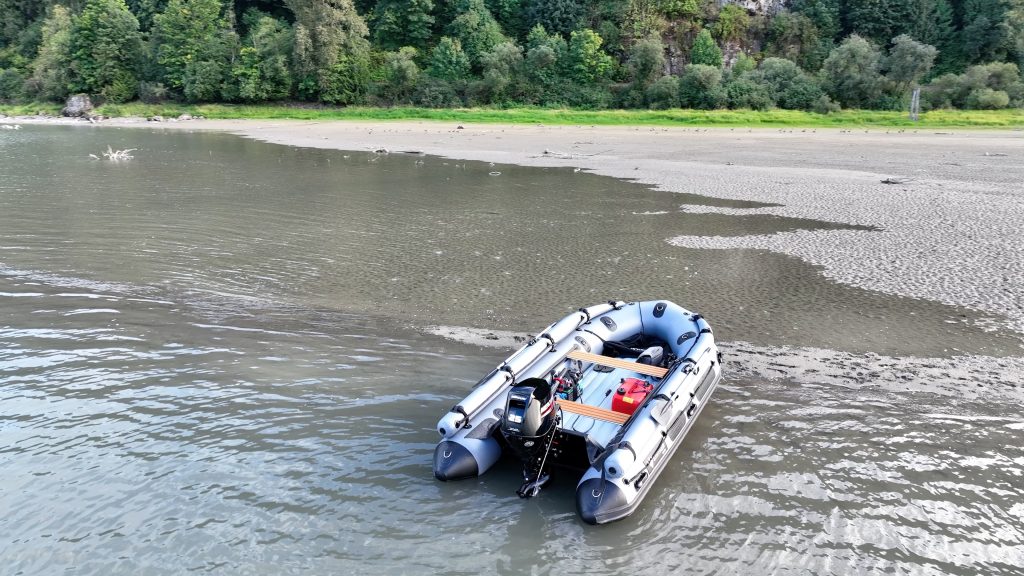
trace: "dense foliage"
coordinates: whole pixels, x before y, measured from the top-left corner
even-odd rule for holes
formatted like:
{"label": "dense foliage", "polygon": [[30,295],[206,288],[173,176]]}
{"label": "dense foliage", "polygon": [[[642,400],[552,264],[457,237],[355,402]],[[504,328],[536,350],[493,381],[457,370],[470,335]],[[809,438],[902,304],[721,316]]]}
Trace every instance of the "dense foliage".
{"label": "dense foliage", "polygon": [[0,101],[59,100],[82,91],[106,102],[243,102],[304,101],[343,105],[414,105],[437,108],[471,105],[714,109],[731,108],[833,111],[843,108],[905,109],[913,90],[921,87],[923,108],[995,109],[1024,106],[1024,0],[762,0],[757,10],[715,0],[233,0],[0,0]]}

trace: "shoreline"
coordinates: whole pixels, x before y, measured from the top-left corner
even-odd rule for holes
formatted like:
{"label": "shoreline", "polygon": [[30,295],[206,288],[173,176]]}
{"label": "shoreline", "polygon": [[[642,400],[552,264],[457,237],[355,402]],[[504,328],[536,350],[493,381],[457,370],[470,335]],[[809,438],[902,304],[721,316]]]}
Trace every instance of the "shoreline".
{"label": "shoreline", "polygon": [[196,120],[149,122],[140,118],[119,118],[94,123],[65,119],[5,118],[4,123],[221,131],[265,142],[290,146],[357,151],[410,152],[454,159],[540,167],[579,168],[596,174],[633,181],[663,191],[773,204],[757,208],[731,208],[680,203],[682,212],[784,216],[871,227],[873,231],[821,230],[726,238],[681,236],[666,240],[676,246],[705,249],[763,249],[796,257],[822,268],[822,274],[833,281],[897,296],[922,298],[1004,316],[1013,330],[1024,333],[1024,246],[1024,189],[1024,133],[1013,130],[956,131],[811,128],[688,128],[605,126],[457,124],[453,122],[411,121]]}

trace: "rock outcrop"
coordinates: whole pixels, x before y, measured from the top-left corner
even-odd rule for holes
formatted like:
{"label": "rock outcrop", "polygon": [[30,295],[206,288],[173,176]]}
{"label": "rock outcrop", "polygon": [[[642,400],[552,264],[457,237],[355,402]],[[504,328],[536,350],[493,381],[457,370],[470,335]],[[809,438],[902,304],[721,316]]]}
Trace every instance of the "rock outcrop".
{"label": "rock outcrop", "polygon": [[773,15],[784,9],[786,5],[786,0],[721,0],[718,5],[722,6],[729,4],[735,4],[744,8],[754,14],[758,14]]}
{"label": "rock outcrop", "polygon": [[88,95],[84,94],[76,94],[68,97],[65,107],[61,111],[61,115],[67,117],[80,117],[88,118],[91,114],[94,107]]}

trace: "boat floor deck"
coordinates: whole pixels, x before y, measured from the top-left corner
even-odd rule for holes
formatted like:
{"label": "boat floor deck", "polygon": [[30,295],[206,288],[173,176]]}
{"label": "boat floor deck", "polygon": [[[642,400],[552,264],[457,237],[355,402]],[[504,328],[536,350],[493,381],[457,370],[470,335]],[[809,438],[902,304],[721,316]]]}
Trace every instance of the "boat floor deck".
{"label": "boat floor deck", "polygon": [[619,424],[623,424],[630,416],[627,414],[576,402],[565,400],[559,400],[558,405],[564,412],[566,412],[608,422]]}
{"label": "boat floor deck", "polygon": [[611,410],[613,396],[624,378],[637,378],[656,383],[658,378],[640,373],[633,369],[637,366],[652,367],[623,360],[621,365],[629,367],[610,367],[604,371],[595,369],[595,364],[585,370],[579,382],[582,392],[578,401],[559,400],[559,404],[562,408],[563,416],[562,429],[579,433],[604,446],[613,438],[630,415]]}

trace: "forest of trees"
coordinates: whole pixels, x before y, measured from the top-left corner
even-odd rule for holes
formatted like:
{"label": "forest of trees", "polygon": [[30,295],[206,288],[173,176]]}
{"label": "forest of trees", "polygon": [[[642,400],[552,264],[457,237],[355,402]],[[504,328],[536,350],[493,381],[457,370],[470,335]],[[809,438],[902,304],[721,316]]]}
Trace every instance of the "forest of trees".
{"label": "forest of trees", "polygon": [[234,102],[304,101],[338,105],[499,106],[565,106],[583,108],[783,108],[827,112],[843,108],[899,109],[906,106],[912,88],[922,86],[922,106],[988,109],[1024,106],[1020,69],[1024,61],[1024,0],[800,0],[734,3],[711,0],[232,0],[0,0],[0,101],[62,100],[72,93],[87,93],[105,102],[143,101]]}

